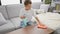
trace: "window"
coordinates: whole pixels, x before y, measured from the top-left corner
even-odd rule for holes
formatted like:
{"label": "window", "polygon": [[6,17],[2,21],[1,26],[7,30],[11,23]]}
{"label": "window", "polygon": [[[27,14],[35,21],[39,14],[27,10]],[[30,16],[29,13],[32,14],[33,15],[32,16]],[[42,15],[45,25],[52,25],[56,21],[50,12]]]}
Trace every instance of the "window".
{"label": "window", "polygon": [[[42,2],[44,0],[30,0],[33,2]],[[25,0],[22,0],[22,2],[23,4]]]}
{"label": "window", "polygon": [[1,0],[2,5],[6,5],[13,4],[20,4],[20,0]]}
{"label": "window", "polygon": [[41,2],[43,0],[30,0],[33,2]]}

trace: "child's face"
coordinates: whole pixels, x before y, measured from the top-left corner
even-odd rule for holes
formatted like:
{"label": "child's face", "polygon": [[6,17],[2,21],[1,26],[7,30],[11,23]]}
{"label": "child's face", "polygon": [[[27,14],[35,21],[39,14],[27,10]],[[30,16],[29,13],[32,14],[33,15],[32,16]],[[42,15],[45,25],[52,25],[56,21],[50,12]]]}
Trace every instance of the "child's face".
{"label": "child's face", "polygon": [[31,4],[29,4],[25,6],[26,11],[27,10],[30,10],[31,8]]}

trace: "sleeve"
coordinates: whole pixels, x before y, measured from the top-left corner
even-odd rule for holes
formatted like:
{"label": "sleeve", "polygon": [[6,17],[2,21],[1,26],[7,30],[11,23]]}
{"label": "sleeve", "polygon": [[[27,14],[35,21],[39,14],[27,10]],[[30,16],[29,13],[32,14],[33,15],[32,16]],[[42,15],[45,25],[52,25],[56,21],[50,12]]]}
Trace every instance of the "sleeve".
{"label": "sleeve", "polygon": [[33,17],[36,17],[36,10],[35,12],[33,8]]}
{"label": "sleeve", "polygon": [[21,9],[19,14],[19,18],[20,17],[24,15],[23,10],[24,9]]}

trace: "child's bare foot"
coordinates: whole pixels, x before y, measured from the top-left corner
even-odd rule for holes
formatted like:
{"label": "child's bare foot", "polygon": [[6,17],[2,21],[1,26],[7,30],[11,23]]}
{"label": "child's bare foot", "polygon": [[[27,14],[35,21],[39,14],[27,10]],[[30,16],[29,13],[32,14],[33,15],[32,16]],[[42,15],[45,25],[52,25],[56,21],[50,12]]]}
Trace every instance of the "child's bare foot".
{"label": "child's bare foot", "polygon": [[40,25],[39,23],[38,28],[44,29],[48,29],[47,28],[45,25],[41,24]]}

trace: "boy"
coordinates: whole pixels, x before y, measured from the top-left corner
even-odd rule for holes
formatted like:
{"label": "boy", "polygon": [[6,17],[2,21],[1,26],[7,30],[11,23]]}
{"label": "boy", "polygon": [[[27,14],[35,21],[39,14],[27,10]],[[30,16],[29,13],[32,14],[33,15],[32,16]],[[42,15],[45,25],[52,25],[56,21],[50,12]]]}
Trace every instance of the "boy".
{"label": "boy", "polygon": [[20,15],[21,20],[22,19],[27,18],[28,20],[28,24],[31,23],[32,16],[34,16],[37,21],[38,27],[41,28],[45,29],[47,27],[45,25],[41,24],[38,18],[37,16],[36,18],[34,11],[31,7],[32,2],[27,0],[24,2],[24,6],[25,6],[22,10],[21,8]]}

